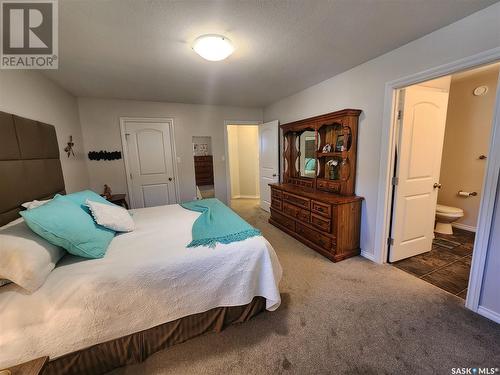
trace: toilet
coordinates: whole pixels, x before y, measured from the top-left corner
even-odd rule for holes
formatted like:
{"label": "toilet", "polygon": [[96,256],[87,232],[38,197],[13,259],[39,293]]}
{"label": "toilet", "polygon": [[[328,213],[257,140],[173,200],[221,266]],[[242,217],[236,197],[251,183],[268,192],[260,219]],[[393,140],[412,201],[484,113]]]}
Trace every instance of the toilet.
{"label": "toilet", "polygon": [[446,234],[453,234],[452,223],[464,216],[463,210],[459,208],[453,207],[437,204],[436,209],[436,223],[434,231],[437,233]]}

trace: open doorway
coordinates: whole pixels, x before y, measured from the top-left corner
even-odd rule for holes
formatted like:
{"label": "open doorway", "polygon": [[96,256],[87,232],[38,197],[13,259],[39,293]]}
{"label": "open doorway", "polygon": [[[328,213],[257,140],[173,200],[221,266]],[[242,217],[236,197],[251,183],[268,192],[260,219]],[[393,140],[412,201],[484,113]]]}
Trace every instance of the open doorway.
{"label": "open doorway", "polygon": [[227,139],[228,147],[227,152],[229,167],[230,200],[248,200],[248,203],[257,206],[260,198],[259,173],[259,125],[227,125]]}
{"label": "open doorway", "polygon": [[214,182],[214,175],[211,136],[193,136],[192,139],[194,164],[195,170],[195,175],[197,198],[200,199],[211,198],[215,197]]}
{"label": "open doorway", "polygon": [[253,121],[241,121],[227,120],[224,122],[225,128],[225,141],[228,202],[233,206],[237,204],[238,206],[245,205],[254,208],[260,207],[264,211],[270,212],[271,198],[270,184],[279,182],[279,157],[280,153],[279,140],[279,121],[275,120],[264,123]]}
{"label": "open doorway", "polygon": [[392,215],[388,261],[397,267],[462,298],[466,298],[472,258],[474,254],[474,244],[490,142],[500,64],[496,63],[403,88],[398,91],[397,106],[397,142],[394,165]]}

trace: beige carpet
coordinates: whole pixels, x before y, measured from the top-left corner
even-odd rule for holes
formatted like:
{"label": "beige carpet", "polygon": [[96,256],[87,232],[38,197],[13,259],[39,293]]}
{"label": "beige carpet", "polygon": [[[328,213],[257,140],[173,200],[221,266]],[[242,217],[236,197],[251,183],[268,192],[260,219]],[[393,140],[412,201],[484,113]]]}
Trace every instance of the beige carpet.
{"label": "beige carpet", "polygon": [[276,250],[285,272],[281,287],[283,303],[276,312],[265,312],[247,323],[231,327],[219,334],[208,334],[156,354],[143,363],[116,370],[112,374],[451,374],[452,367],[500,367],[500,326],[463,308],[463,300],[389,265],[378,265],[360,257],[353,258],[334,264],[267,223],[268,215],[259,209],[254,200],[237,200],[232,203],[234,209],[254,226],[260,228]]}

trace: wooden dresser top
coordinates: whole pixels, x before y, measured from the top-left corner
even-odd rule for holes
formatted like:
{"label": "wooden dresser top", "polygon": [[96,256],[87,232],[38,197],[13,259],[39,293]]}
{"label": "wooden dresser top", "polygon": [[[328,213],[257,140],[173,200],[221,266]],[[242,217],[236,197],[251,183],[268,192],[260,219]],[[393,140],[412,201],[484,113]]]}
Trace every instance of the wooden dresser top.
{"label": "wooden dresser top", "polygon": [[311,188],[301,187],[292,184],[286,183],[274,183],[268,185],[272,187],[279,190],[293,194],[299,195],[307,198],[331,204],[344,204],[362,200],[365,198],[353,195],[354,196],[345,196],[329,193],[319,191]]}

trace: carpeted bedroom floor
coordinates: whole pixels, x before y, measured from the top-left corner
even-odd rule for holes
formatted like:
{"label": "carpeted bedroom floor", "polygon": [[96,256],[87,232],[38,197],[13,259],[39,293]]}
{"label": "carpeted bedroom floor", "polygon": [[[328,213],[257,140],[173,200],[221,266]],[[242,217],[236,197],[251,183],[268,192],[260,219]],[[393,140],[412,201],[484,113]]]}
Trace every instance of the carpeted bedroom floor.
{"label": "carpeted bedroom floor", "polygon": [[230,327],[221,333],[202,336],[153,355],[143,363],[115,370],[112,374],[347,374],[450,374],[455,367],[500,367],[500,325],[481,317],[464,308],[463,300],[392,266],[378,265],[359,256],[334,264],[274,227],[267,223],[268,214],[259,209],[255,200],[235,200],[232,207],[245,219],[260,229],[276,250],[285,273],[280,287],[283,303],[277,311],[263,313],[246,323]]}

